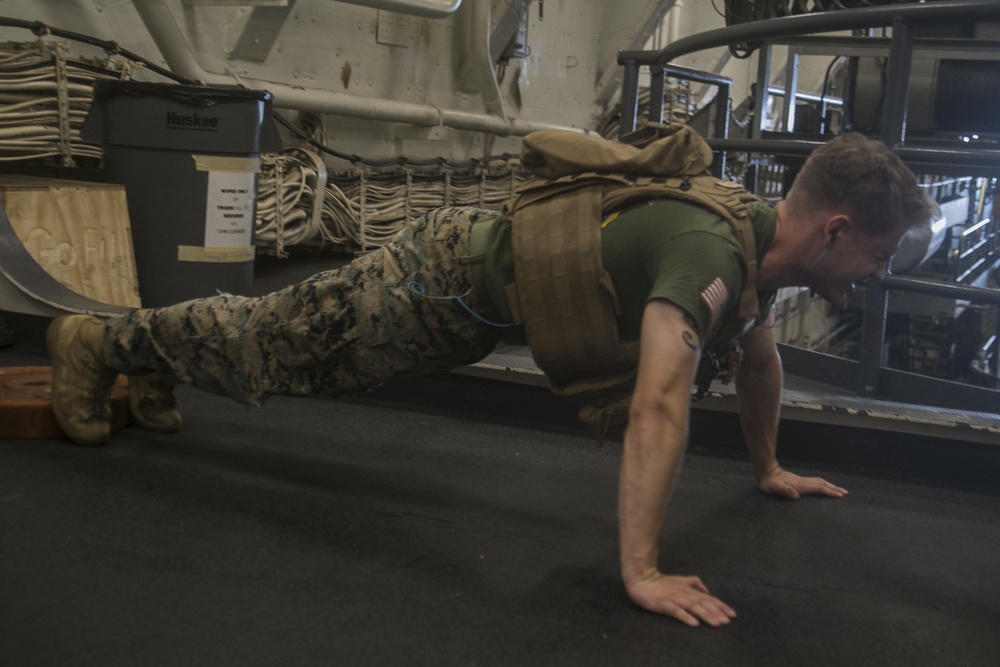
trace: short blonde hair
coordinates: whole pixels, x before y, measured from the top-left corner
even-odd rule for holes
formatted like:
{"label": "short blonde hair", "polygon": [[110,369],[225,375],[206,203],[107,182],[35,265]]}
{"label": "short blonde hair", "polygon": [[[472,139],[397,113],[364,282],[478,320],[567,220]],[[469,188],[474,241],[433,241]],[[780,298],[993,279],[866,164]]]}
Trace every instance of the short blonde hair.
{"label": "short blonde hair", "polygon": [[844,211],[866,235],[877,237],[929,224],[933,203],[920,187],[914,175],[896,154],[883,143],[856,133],[848,133],[834,138],[815,150],[806,161],[785,198],[792,211]]}

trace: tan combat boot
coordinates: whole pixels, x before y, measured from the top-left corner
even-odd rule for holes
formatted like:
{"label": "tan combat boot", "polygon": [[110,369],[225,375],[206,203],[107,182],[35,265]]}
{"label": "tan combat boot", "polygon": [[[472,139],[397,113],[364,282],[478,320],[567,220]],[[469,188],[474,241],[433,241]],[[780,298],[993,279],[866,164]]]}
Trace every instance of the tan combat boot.
{"label": "tan combat boot", "polygon": [[104,365],[104,325],[100,319],[83,315],[71,315],[57,318],[49,325],[46,340],[53,371],[51,395],[53,411],[57,422],[66,435],[80,445],[101,445],[110,437],[111,429],[110,392],[118,372]]}
{"label": "tan combat boot", "polygon": [[163,433],[173,433],[179,431],[183,422],[181,414],[176,407],[177,403],[170,384],[163,381],[159,374],[155,373],[143,376],[129,376],[129,403],[132,416],[141,427],[151,431]]}

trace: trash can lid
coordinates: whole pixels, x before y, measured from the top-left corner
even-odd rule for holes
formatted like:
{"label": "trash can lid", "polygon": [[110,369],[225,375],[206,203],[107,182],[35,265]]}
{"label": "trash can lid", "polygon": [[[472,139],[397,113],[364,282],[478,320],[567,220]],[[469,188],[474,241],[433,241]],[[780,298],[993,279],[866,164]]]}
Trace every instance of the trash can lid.
{"label": "trash can lid", "polygon": [[272,94],[268,91],[250,90],[236,86],[201,86],[155,83],[138,81],[99,80],[94,87],[94,101],[81,128],[81,138],[85,141],[98,144],[213,153],[230,153],[251,154],[280,151],[283,144],[272,115]]}
{"label": "trash can lid", "polygon": [[236,86],[202,86],[160,83],[140,81],[124,81],[108,79],[103,79],[96,82],[94,88],[94,102],[100,102],[117,96],[156,97],[165,98],[193,106],[209,106],[219,103],[228,103],[245,101],[272,102],[272,93],[264,90],[252,90]]}

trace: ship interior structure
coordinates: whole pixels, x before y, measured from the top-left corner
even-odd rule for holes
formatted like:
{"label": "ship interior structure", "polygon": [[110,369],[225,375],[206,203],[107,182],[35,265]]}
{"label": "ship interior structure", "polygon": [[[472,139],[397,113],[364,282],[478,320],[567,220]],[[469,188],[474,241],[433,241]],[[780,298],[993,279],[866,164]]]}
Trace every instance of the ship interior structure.
{"label": "ship interior structure", "polygon": [[[0,419],[0,661],[10,665],[803,665],[991,665],[1000,660],[1000,221],[1000,2],[979,0],[6,0],[0,7]],[[650,124],[687,123],[705,137],[714,154],[711,172],[777,204],[810,153],[834,136],[853,131],[884,142],[908,165],[936,207],[932,225],[906,234],[885,278],[862,285],[837,307],[802,288],[784,288],[776,296],[774,329],[784,373],[778,453],[785,467],[827,478],[851,491],[845,499],[774,500],[755,490],[732,386],[716,382],[692,404],[688,450],[660,538],[664,568],[699,576],[739,614],[725,629],[689,628],[631,605],[619,580],[616,498],[622,438],[597,443],[576,418],[579,400],[554,396],[527,347],[502,343],[483,361],[440,375],[401,380],[337,400],[273,398],[257,409],[181,386],[176,390],[185,425],[177,435],[143,431],[116,412],[116,433],[105,447],[78,447],[45,426],[33,400],[46,391],[45,329],[53,318],[70,312],[106,316],[218,294],[264,295],[376,250],[409,222],[443,205],[500,209],[530,176],[519,160],[523,136],[550,128],[614,140]],[[226,130],[203,112],[222,107]]]}

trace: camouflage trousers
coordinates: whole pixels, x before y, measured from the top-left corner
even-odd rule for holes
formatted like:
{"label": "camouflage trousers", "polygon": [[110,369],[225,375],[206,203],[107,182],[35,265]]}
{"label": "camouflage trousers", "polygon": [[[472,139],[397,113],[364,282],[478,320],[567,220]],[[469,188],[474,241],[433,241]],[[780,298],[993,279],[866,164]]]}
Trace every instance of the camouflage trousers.
{"label": "camouflage trousers", "polygon": [[472,315],[455,297],[459,297],[471,311],[490,317],[490,309],[478,301],[472,278],[472,263],[483,258],[470,256],[470,230],[475,220],[494,217],[496,212],[466,208],[442,208],[413,221],[387,244],[339,269],[319,273],[301,283],[260,298],[221,295],[156,309],[142,309],[107,321],[105,351],[109,365],[127,375],[139,375],[157,371],[170,381],[188,384],[256,406],[270,395],[337,395],[370,388],[393,378],[439,372],[478,361],[490,353],[500,339],[496,329]]}

